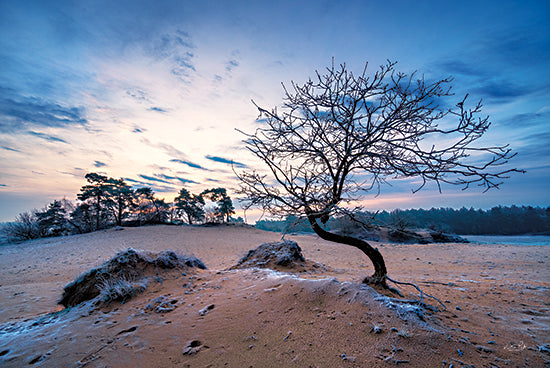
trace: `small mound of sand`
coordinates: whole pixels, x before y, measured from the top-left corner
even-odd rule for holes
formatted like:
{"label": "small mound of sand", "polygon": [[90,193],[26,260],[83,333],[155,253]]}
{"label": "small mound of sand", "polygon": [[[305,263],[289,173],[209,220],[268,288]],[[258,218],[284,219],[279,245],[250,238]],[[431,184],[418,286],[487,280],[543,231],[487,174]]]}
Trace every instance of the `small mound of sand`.
{"label": "small mound of sand", "polygon": [[301,249],[296,242],[287,240],[276,242],[272,242],[264,243],[254,249],[249,250],[248,254],[242,258],[234,268],[251,268],[255,267],[262,268],[271,268],[274,266],[292,267],[296,265],[302,265],[305,260],[302,254]]}
{"label": "small mound of sand", "polygon": [[119,252],[111,259],[99,267],[88,271],[66,286],[61,299],[58,303],[66,307],[72,307],[96,297],[100,294],[102,288],[106,285],[116,283],[120,280],[131,280],[135,281],[141,278],[144,278],[146,270],[150,269],[159,270],[196,268],[203,269],[207,269],[202,261],[195,257],[191,256],[181,256],[170,250],[164,251],[157,254],[147,253],[128,248],[127,250]]}
{"label": "small mound of sand", "polygon": [[307,260],[302,254],[302,250],[298,244],[294,241],[287,240],[263,243],[256,248],[251,250],[234,266],[229,269],[265,268],[285,272],[289,271],[302,273],[314,273],[332,271],[329,266]]}

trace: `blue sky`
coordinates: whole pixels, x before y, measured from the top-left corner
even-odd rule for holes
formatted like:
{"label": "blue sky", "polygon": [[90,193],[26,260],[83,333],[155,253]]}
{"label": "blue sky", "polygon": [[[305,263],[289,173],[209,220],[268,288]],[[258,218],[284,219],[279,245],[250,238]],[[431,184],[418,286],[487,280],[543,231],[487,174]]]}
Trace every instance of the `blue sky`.
{"label": "blue sky", "polygon": [[512,165],[527,170],[526,174],[513,176],[500,190],[484,193],[445,187],[442,195],[432,187],[412,195],[410,183],[397,181],[393,186],[383,187],[380,196],[367,196],[364,204],[369,209],[447,206],[486,208],[496,205],[550,205],[550,21],[550,2],[542,1],[338,1],[0,1],[0,221],[10,221],[20,212],[44,205],[56,198],[75,198],[87,172],[100,172],[110,176],[126,178],[133,186],[152,186],[159,196],[171,201],[183,184],[194,193],[213,186],[235,187],[237,183],[228,162],[237,161],[239,169],[259,165],[243,148],[242,137],[235,129],[250,131],[256,127],[257,112],[251,100],[268,109],[281,103],[281,82],[302,82],[331,63],[332,58],[359,73],[367,60],[373,71],[387,59],[398,61],[398,69],[407,72],[415,70],[431,79],[453,76],[457,100],[468,92],[473,100],[483,99],[484,111],[494,123],[484,141],[496,144],[509,143],[518,154]]}

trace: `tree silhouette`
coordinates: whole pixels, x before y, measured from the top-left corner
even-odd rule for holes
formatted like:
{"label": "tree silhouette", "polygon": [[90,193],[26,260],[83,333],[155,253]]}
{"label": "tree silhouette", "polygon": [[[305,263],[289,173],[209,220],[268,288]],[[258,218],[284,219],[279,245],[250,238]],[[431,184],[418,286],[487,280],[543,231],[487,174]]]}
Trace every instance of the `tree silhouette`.
{"label": "tree silhouette", "polygon": [[44,236],[59,236],[64,234],[67,230],[67,226],[68,222],[66,218],[67,213],[66,212],[62,205],[62,202],[58,200],[54,200],[54,201],[50,203],[45,211],[36,213],[38,221],[38,227],[43,237]]}
{"label": "tree silhouette", "polygon": [[179,191],[179,195],[174,199],[175,204],[177,208],[185,213],[189,224],[193,224],[194,221],[201,221],[204,217],[204,211],[203,207],[205,204],[204,198],[200,195],[191,194],[187,189],[183,188]]}
{"label": "tree silhouette", "polygon": [[138,207],[139,211],[138,216],[140,223],[162,223],[166,222],[168,215],[169,204],[164,201],[166,200],[156,198],[153,189],[148,187],[137,188],[135,192],[138,200]]}
{"label": "tree silhouette", "polygon": [[90,232],[94,230],[94,211],[93,206],[88,203],[84,202],[80,203],[70,215],[70,222],[76,229],[78,233],[85,233]]}
{"label": "tree silhouette", "polygon": [[89,184],[82,187],[77,197],[81,201],[92,200],[95,208],[96,225],[96,229],[101,229],[101,219],[106,215],[103,211],[104,204],[108,201],[109,197],[108,184],[109,186],[109,177],[95,173],[89,173],[85,175],[85,177]]}
{"label": "tree silhouette", "polygon": [[235,213],[233,204],[231,198],[227,194],[226,188],[211,188],[213,189],[208,189],[202,192],[200,196],[215,202],[217,202],[217,206],[215,209],[215,216],[222,222],[226,221],[229,222],[231,215]]}
{"label": "tree silhouette", "polygon": [[130,214],[130,210],[135,207],[135,193],[131,187],[122,179],[117,179],[109,178],[106,183],[108,195],[107,206],[111,211],[113,216],[115,219],[117,226],[122,226],[122,220]]}
{"label": "tree silhouette", "polygon": [[388,179],[417,177],[420,183],[413,191],[418,191],[429,182],[435,182],[440,190],[442,184],[462,185],[465,189],[474,184],[486,189],[497,188],[508,173],[519,170],[500,167],[513,156],[508,146],[476,146],[477,141],[491,125],[487,117],[480,117],[481,102],[467,108],[467,96],[452,107],[445,107],[445,98],[451,95],[450,79],[428,82],[414,73],[409,75],[395,71],[395,63],[389,61],[371,76],[367,76],[367,64],[361,75],[355,75],[343,65],[328,67],[325,74],[318,73],[301,86],[292,82],[290,90],[283,85],[285,94],[282,109],[267,110],[258,106],[262,126],[251,134],[246,134],[245,147],[266,164],[268,174],[248,170],[238,174],[241,181],[239,193],[244,196],[245,207],[258,206],[275,216],[301,215],[305,217],[314,231],[323,239],[357,247],[366,254],[373,263],[375,273],[363,281],[386,286],[387,271],[384,259],[381,253],[364,240],[327,231],[322,227],[333,215],[342,214],[355,218],[350,206],[363,197],[365,191],[378,190]]}

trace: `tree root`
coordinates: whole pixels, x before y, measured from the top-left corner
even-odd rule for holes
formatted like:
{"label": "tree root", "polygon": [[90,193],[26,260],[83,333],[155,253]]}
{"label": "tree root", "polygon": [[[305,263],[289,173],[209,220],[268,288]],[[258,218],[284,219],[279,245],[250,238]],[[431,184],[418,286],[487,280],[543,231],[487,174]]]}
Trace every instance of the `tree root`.
{"label": "tree root", "polygon": [[389,286],[386,281],[388,279],[387,275],[382,276],[378,276],[372,275],[374,276],[368,276],[363,279],[362,283],[366,284],[367,285],[378,287],[384,290],[390,291],[392,293],[398,295],[402,297],[403,296],[401,292],[397,289]]}
{"label": "tree root", "polygon": [[[419,300],[415,300],[407,301],[408,302],[413,303],[415,302],[420,305],[427,308],[427,309],[431,309],[433,308],[429,308],[427,304],[423,302],[424,296],[424,295],[428,297],[437,301],[443,308],[443,310],[446,310],[447,308],[441,300],[434,296],[426,293],[419,287],[416,284],[407,282],[403,282],[394,280],[387,276],[385,278],[390,281],[398,285],[406,285],[414,287],[420,294],[420,298]],[[400,292],[399,295],[401,295],[402,296]]]}

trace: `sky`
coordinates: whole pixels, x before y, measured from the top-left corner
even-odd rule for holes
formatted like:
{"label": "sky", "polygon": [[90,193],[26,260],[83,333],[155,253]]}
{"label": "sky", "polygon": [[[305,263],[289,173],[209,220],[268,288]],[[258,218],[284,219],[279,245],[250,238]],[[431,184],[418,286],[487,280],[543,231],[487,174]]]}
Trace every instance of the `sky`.
{"label": "sky", "polygon": [[211,187],[226,187],[239,208],[233,189],[239,185],[230,164],[233,160],[236,170],[262,167],[244,148],[242,131],[253,132],[258,126],[256,104],[268,109],[281,104],[283,95],[282,83],[303,82],[332,63],[345,63],[351,71],[361,72],[367,61],[372,72],[387,60],[398,61],[397,69],[406,72],[416,71],[430,80],[454,76],[453,87],[457,103],[467,92],[472,100],[483,99],[484,111],[493,123],[483,140],[492,144],[508,144],[517,154],[510,164],[527,172],[513,175],[497,190],[486,192],[445,187],[440,194],[433,185],[413,195],[411,182],[397,180],[394,185],[382,187],[380,194],[367,194],[363,201],[366,209],[453,207],[488,208],[499,205],[550,206],[550,1],[532,1],[328,1],[164,1],[113,1],[109,0],[51,1],[0,0],[0,221],[12,221],[17,214],[64,197],[75,200],[86,173],[93,172],[124,179],[134,187],[151,186],[158,196],[170,202],[182,186],[196,193]]}

